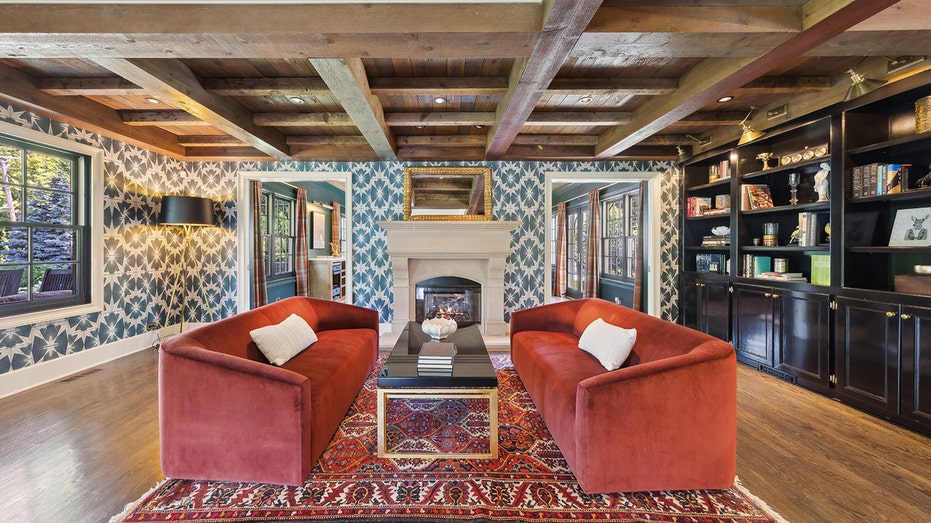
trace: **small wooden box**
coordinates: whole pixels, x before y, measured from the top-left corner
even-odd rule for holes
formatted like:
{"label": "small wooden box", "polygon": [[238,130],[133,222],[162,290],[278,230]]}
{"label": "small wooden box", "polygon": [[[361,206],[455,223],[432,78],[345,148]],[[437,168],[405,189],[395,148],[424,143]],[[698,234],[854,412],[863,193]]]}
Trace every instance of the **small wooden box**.
{"label": "small wooden box", "polygon": [[931,296],[931,275],[897,274],[894,278],[894,284],[895,292],[920,295],[927,295]]}

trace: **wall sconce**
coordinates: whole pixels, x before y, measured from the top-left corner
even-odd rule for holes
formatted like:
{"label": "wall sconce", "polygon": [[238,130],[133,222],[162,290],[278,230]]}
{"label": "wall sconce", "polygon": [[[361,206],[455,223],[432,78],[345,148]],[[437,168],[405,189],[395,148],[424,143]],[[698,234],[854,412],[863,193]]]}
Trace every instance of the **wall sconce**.
{"label": "wall sconce", "polygon": [[743,132],[738,142],[739,146],[759,138],[766,134],[765,132],[757,131],[755,130],[746,123],[752,114],[754,110],[759,109],[755,106],[751,106],[751,108],[747,115],[739,124],[742,128]]}
{"label": "wall sconce", "polygon": [[[175,195],[163,196],[161,203],[161,208],[158,218],[158,224],[183,227],[182,270],[175,282],[176,289],[180,279],[181,291],[181,317],[180,328],[183,332],[184,317],[186,301],[186,282],[188,270],[188,250],[189,238],[193,227],[214,226],[215,222],[213,201],[209,198]],[[173,307],[173,300],[169,305],[168,311]],[[168,312],[164,322],[168,323]],[[172,301],[175,293],[171,293]],[[205,304],[210,305],[205,298]]]}
{"label": "wall sconce", "polygon": [[[676,146],[678,155],[675,162],[681,164],[689,160],[693,156],[689,152],[685,150],[682,144]],[[685,134],[686,138],[690,139],[696,142],[701,147],[707,145],[711,142],[711,138],[701,139],[695,137],[689,134]]]}
{"label": "wall sconce", "polygon": [[857,73],[853,68],[847,71],[851,76],[852,84],[849,88],[843,100],[848,101],[857,98],[875,90],[887,83],[883,80],[879,80],[867,78]]}

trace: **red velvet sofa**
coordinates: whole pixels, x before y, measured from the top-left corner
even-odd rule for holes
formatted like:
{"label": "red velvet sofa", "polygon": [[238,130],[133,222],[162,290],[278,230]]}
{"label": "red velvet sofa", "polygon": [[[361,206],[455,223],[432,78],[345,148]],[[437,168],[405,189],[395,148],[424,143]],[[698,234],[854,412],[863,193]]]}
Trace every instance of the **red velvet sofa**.
{"label": "red velvet sofa", "polygon": [[[510,321],[511,355],[514,367],[584,491],[592,493],[679,489],[718,489],[733,486],[736,472],[736,358],[732,346],[716,338],[601,299],[583,299],[545,305],[512,313]],[[579,338],[589,324],[600,317],[607,323],[637,330],[637,340],[629,357],[623,367],[609,372],[594,357],[578,348]]]}
{"label": "red velvet sofa", "polygon": [[[377,312],[362,307],[312,298],[294,297],[248,311],[165,339],[159,357],[159,401],[161,466],[166,477],[301,485],[326,447],[377,360],[379,328]],[[318,336],[318,341],[279,367],[269,363],[251,339],[250,330],[280,322],[294,312],[305,319]]]}

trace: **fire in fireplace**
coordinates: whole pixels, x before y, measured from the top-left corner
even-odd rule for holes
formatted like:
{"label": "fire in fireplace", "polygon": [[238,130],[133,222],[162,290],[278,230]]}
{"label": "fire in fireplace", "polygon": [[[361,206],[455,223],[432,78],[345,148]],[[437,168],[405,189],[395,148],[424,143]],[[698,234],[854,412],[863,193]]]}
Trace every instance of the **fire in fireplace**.
{"label": "fire in fireplace", "polygon": [[419,282],[415,286],[415,321],[420,322],[437,317],[449,318],[455,320],[459,328],[481,322],[481,284],[468,279],[459,277],[446,276],[433,278]]}

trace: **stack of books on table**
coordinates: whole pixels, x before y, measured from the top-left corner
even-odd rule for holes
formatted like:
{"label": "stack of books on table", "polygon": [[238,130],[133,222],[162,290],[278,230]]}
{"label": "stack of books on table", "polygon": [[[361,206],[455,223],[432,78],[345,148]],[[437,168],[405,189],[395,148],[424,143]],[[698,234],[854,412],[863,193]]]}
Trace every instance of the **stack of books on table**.
{"label": "stack of books on table", "polygon": [[418,357],[418,375],[423,376],[451,376],[452,374],[454,357],[456,353],[456,349],[454,343],[444,342],[429,342],[423,344]]}

